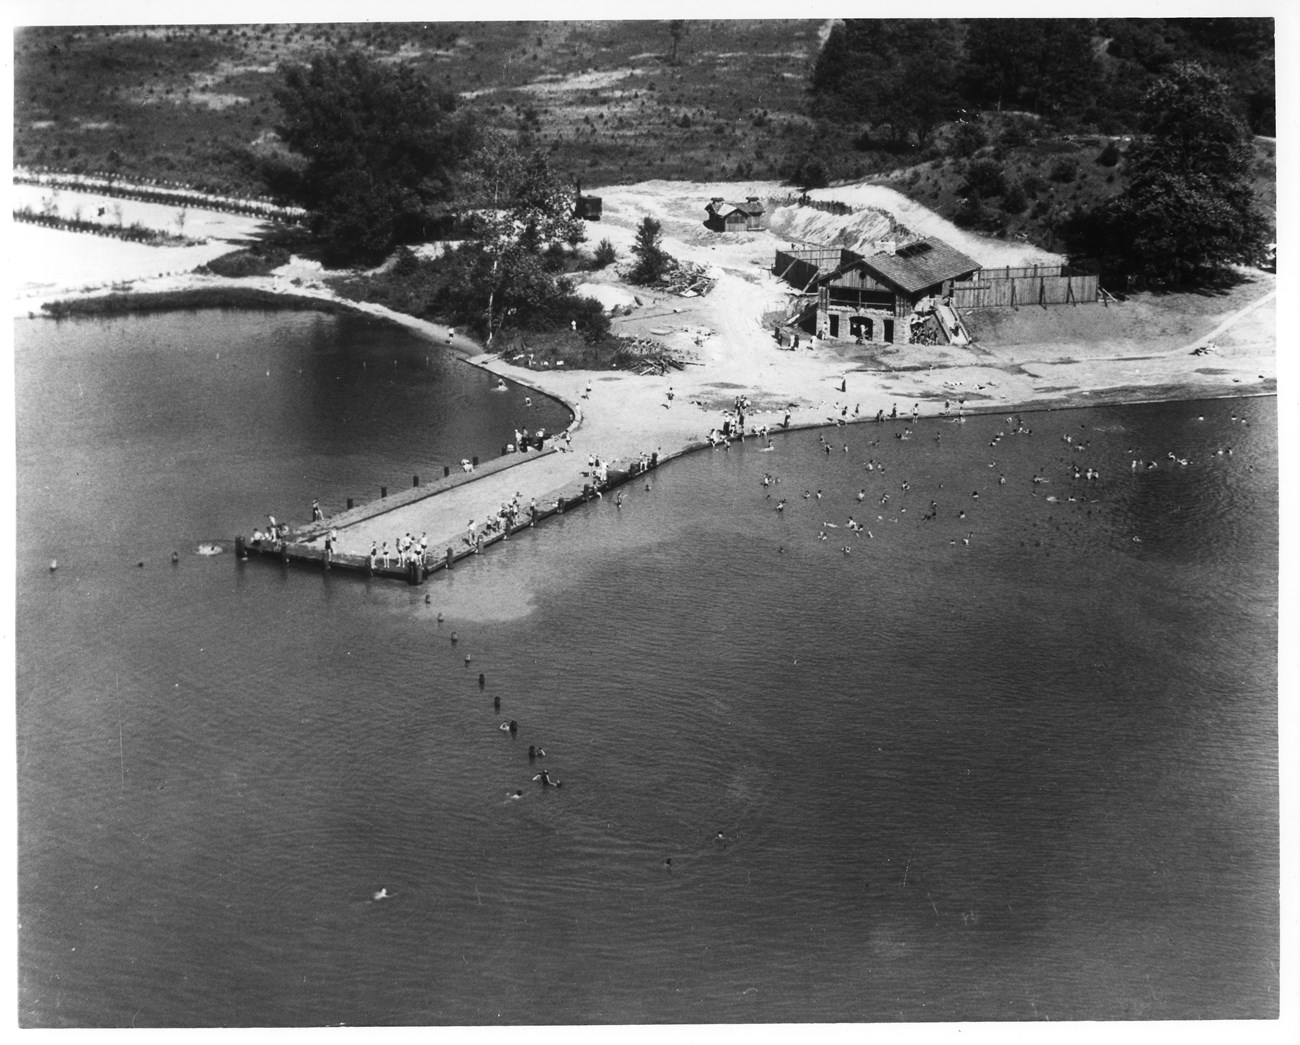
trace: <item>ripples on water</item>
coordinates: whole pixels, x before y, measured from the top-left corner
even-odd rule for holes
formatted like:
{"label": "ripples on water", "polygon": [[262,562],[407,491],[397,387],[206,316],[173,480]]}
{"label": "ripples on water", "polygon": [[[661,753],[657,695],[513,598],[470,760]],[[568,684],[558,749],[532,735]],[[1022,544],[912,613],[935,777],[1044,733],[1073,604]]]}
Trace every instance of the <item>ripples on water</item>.
{"label": "ripples on water", "polygon": [[[410,470],[403,425],[448,378],[434,366],[376,390],[334,391],[356,327],[335,319],[270,320],[277,352],[302,353],[303,380],[202,384],[217,338],[231,337],[235,370],[266,380],[256,324],[142,322],[126,342],[79,332],[60,354],[31,332],[19,341],[18,723],[21,1013],[26,1025],[148,1026],[1266,1017],[1277,1013],[1277,479],[1273,399],[1025,414],[1032,435],[1010,435],[1004,416],[921,422],[906,441],[894,425],[853,427],[779,437],[771,454],[749,444],[672,463],[626,493],[563,516],[417,589],[187,554],[174,569],[166,556],[188,536],[226,536],[276,505],[309,503],[340,468],[356,479]],[[179,335],[201,366],[181,370],[180,387],[105,355]],[[415,363],[425,347],[363,325],[367,358]],[[444,430],[431,420],[429,444],[489,453],[496,431]],[[767,471],[789,504],[778,514],[758,480]],[[109,417],[82,408],[83,395],[120,404]],[[530,778],[544,764],[564,788],[544,790]],[[1102,478],[1073,481],[1076,462]],[[873,534],[850,535],[849,514]]]}

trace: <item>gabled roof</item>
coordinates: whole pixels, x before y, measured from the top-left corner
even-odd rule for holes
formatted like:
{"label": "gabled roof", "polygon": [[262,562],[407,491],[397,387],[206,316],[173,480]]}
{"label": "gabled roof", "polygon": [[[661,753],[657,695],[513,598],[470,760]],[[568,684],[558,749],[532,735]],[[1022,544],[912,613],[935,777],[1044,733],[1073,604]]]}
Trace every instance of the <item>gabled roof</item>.
{"label": "gabled roof", "polygon": [[764,211],[763,206],[758,201],[739,203],[734,203],[719,199],[715,199],[708,204],[706,212],[724,217],[736,212],[751,216],[761,215]]}
{"label": "gabled roof", "polygon": [[936,237],[931,237],[899,248],[894,253],[880,252],[863,258],[861,263],[867,270],[910,294],[914,294],[950,279],[954,279],[980,269],[980,264]]}

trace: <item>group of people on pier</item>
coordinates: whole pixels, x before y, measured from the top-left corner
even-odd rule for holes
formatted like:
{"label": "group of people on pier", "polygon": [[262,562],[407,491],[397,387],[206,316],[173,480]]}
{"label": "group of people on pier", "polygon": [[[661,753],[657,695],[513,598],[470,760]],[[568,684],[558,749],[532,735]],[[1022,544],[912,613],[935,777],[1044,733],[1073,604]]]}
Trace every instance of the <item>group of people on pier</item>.
{"label": "group of people on pier", "polygon": [[[543,450],[547,436],[545,428],[539,428],[535,434],[530,434],[526,427],[514,429],[514,442],[507,445],[504,449],[503,453],[526,452],[532,449],[539,451]],[[567,438],[567,431],[564,436]]]}
{"label": "group of people on pier", "polygon": [[378,561],[385,568],[395,564],[404,568],[413,562],[423,566],[427,565],[428,543],[427,533],[422,533],[417,540],[411,533],[397,536],[394,543],[395,549],[392,553],[386,539],[381,546],[373,540],[368,556],[368,563],[372,572],[375,568]]}

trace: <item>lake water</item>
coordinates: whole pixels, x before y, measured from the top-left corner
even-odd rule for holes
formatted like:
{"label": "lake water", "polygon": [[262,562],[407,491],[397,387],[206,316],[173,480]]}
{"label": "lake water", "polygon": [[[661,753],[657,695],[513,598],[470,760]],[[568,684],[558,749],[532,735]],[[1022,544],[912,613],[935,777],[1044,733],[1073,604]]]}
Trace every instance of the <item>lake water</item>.
{"label": "lake water", "polygon": [[[93,322],[17,322],[17,754],[19,821],[19,1017],[24,1026],[95,1027],[1264,1018],[1278,1015],[1277,430],[1273,398],[1024,414],[1021,435],[1001,416],[903,425],[868,425],[778,437],[771,453],[751,442],[671,462],[625,492],[556,519],[418,587],[196,554],[199,544],[245,531],[268,512],[302,520],[314,495],[330,508],[474,454],[493,456],[518,421],[485,390],[494,380],[397,330],[350,317],[204,312]],[[543,765],[563,788],[532,781]]]}

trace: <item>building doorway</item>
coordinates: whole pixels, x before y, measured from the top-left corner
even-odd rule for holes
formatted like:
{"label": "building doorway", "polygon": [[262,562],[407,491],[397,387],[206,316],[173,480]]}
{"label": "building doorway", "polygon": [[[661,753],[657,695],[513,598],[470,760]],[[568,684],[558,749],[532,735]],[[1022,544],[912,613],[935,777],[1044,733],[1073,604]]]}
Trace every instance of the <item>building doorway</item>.
{"label": "building doorway", "polygon": [[894,339],[894,321],[891,319],[885,319],[883,322],[883,340],[887,343],[893,343]]}
{"label": "building doorway", "polygon": [[839,315],[831,315],[829,318],[829,336],[834,339],[839,337]]}
{"label": "building doorway", "polygon": [[873,327],[873,322],[870,318],[859,316],[850,317],[850,336],[856,339],[860,338],[866,341],[872,341],[874,332]]}

